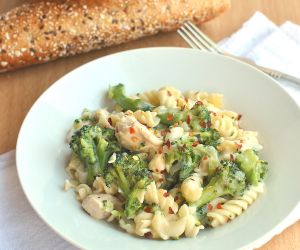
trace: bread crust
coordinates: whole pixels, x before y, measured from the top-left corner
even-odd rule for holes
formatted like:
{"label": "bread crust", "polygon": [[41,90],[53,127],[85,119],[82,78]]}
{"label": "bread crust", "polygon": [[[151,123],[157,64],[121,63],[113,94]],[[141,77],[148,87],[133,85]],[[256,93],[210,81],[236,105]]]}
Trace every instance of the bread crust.
{"label": "bread crust", "polygon": [[53,0],[21,5],[0,16],[0,72],[12,70],[34,64],[42,63],[64,57],[82,53],[101,48],[122,43],[160,32],[170,31],[179,28],[187,19],[196,23],[202,23],[209,20],[230,7],[230,0],[116,0]]}

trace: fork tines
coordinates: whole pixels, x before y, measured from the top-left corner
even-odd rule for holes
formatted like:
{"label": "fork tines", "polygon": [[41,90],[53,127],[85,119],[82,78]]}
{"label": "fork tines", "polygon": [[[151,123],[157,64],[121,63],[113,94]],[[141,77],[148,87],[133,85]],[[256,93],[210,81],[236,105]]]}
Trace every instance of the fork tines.
{"label": "fork tines", "polygon": [[178,32],[185,41],[193,48],[202,50],[206,50],[212,52],[223,54],[224,52],[220,49],[218,47],[216,43],[214,42],[192,23],[188,21],[178,30]]}

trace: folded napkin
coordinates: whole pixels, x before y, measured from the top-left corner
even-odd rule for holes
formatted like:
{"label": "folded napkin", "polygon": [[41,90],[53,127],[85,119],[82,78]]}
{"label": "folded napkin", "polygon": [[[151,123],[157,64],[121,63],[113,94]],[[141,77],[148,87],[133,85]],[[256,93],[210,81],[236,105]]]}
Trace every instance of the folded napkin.
{"label": "folded napkin", "polygon": [[[259,65],[276,69],[300,78],[300,26],[288,21],[278,27],[260,12],[256,12],[238,31],[228,38],[224,39],[220,43],[221,48],[228,52],[237,56],[246,57],[253,60]],[[280,83],[299,105],[300,107],[300,86],[293,84],[284,80],[280,80]]]}
{"label": "folded napkin", "polygon": [[[26,199],[20,185],[17,175],[15,160],[15,150],[0,156],[0,188],[1,192],[0,199],[0,249],[76,249],[72,246],[52,231],[35,213]],[[256,13],[251,19],[244,24],[242,28],[230,37],[221,42],[222,48],[233,54],[248,57],[262,65],[272,67],[300,76],[300,69],[295,68],[300,64],[300,26],[287,22],[278,27],[260,13]],[[281,84],[298,103],[300,106],[300,86],[290,83],[282,81]],[[282,230],[300,218],[298,208],[280,228]],[[258,247],[264,243],[280,231],[273,231],[269,236],[252,247]]]}

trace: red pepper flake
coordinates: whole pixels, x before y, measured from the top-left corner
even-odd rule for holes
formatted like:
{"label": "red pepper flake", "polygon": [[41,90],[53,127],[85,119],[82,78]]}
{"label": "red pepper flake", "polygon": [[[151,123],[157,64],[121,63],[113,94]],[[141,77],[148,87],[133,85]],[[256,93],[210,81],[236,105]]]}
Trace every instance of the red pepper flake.
{"label": "red pepper flake", "polygon": [[203,157],[203,160],[208,160],[208,156],[204,156],[206,157]]}
{"label": "red pepper flake", "polygon": [[210,211],[214,208],[213,207],[209,202],[208,206],[208,210]]}
{"label": "red pepper flake", "polygon": [[175,196],[174,199],[175,202],[179,200],[179,197],[177,196]]}
{"label": "red pepper flake", "polygon": [[172,93],[168,90],[167,92],[168,96],[172,96]]}
{"label": "red pepper flake", "polygon": [[150,207],[145,207],[144,210],[145,212],[150,213],[152,212],[152,208]]}
{"label": "red pepper flake", "polygon": [[184,99],[187,104],[188,102],[188,98],[186,96]]}
{"label": "red pepper flake", "polygon": [[168,191],[167,193],[166,191],[163,195],[164,197],[168,197],[169,195]]}
{"label": "red pepper flake", "polygon": [[216,207],[218,208],[216,209],[222,209],[222,204],[220,203],[218,203]]}
{"label": "red pepper flake", "polygon": [[164,136],[168,133],[167,132],[166,130],[163,130],[159,132],[162,134],[160,135]]}
{"label": "red pepper flake", "polygon": [[238,114],[237,120],[239,120],[243,117],[242,116],[241,114]]}
{"label": "red pepper flake", "polygon": [[174,212],[172,208],[170,206],[168,210],[169,214],[174,214]]}
{"label": "red pepper flake", "polygon": [[161,146],[158,150],[158,153],[161,154],[163,153],[163,148]]}
{"label": "red pepper flake", "polygon": [[186,148],[186,144],[183,144],[182,148],[185,149]]}
{"label": "red pepper flake", "polygon": [[199,105],[203,105],[203,102],[201,101],[197,101],[196,104]]}
{"label": "red pepper flake", "polygon": [[174,117],[172,114],[168,114],[167,116],[167,120],[170,121],[172,121]]}
{"label": "red pepper flake", "polygon": [[235,143],[235,144],[239,150],[240,149],[242,148],[242,144]]}
{"label": "red pepper flake", "polygon": [[168,148],[169,150],[171,146],[171,144],[169,140],[168,141],[167,139],[166,145]]}
{"label": "red pepper flake", "polygon": [[207,127],[211,127],[211,121],[208,121],[207,123]]}
{"label": "red pepper flake", "polygon": [[144,234],[144,237],[148,238],[152,238],[152,233],[150,232],[148,232]]}
{"label": "red pepper flake", "polygon": [[192,145],[193,147],[197,147],[195,146],[199,145],[199,141],[194,141]]}
{"label": "red pepper flake", "polygon": [[130,134],[134,134],[135,132],[135,131],[134,127],[130,127],[129,130]]}
{"label": "red pepper flake", "polygon": [[188,115],[186,119],[187,124],[189,125],[191,121],[190,115]]}
{"label": "red pepper flake", "polygon": [[202,121],[199,123],[202,128],[206,128],[206,124],[207,125],[205,121]]}
{"label": "red pepper flake", "polygon": [[109,124],[112,126],[112,120],[110,116],[108,119]]}

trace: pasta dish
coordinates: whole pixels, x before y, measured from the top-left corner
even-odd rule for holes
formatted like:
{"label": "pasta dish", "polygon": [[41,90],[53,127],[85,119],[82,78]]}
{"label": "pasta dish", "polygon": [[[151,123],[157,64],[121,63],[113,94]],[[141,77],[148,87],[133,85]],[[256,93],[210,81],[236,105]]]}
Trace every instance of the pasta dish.
{"label": "pasta dish", "polygon": [[262,147],[258,140],[257,132],[245,130],[240,127],[241,114],[223,108],[223,98],[222,94],[191,91],[184,94],[172,87],[165,87],[127,97],[123,83],[109,87],[108,97],[114,104],[113,110],[102,108],[94,111],[84,110],[80,118],[76,119],[68,136],[72,152],[70,160],[65,169],[70,178],[65,181],[65,190],[73,188],[84,211],[97,220],[104,220],[117,224],[128,233],[154,239],[177,239],[182,236],[193,237],[206,227],[218,227],[232,220],[243,213],[264,190],[263,180],[267,172],[267,162],[260,159],[258,154]]}

